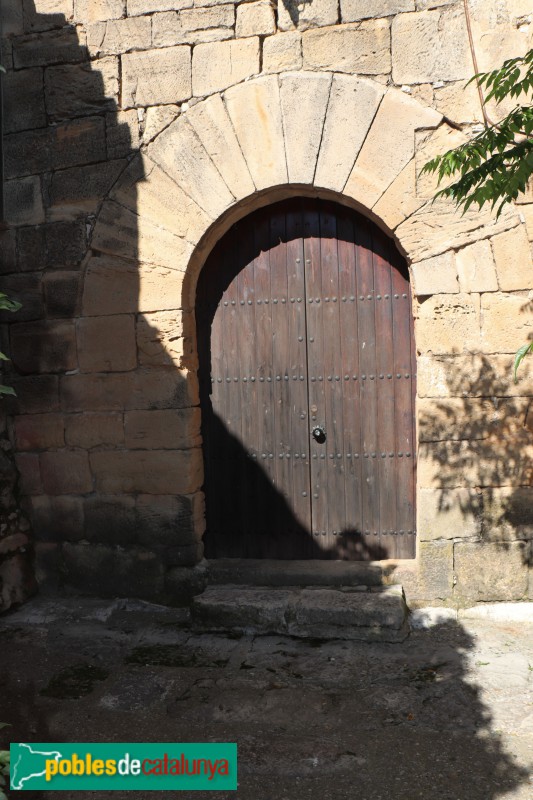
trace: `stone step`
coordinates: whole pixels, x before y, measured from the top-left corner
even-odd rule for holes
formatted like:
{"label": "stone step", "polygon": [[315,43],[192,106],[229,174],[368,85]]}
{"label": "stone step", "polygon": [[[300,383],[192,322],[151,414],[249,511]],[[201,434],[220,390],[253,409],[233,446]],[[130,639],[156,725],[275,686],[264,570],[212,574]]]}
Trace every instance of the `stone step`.
{"label": "stone step", "polygon": [[363,588],[359,590],[349,587],[325,588],[314,587],[301,589],[297,587],[273,588],[238,585],[208,586],[204,593],[195,597],[192,606],[192,619],[196,630],[216,632],[267,633],[283,634],[301,638],[396,642],[403,641],[409,633],[407,617],[408,612],[401,586]]}
{"label": "stone step", "polygon": [[302,560],[234,559],[216,559],[208,561],[208,584],[244,584],[250,586],[288,587],[335,586],[339,587],[380,586],[384,584],[385,572],[380,562],[365,562]]}

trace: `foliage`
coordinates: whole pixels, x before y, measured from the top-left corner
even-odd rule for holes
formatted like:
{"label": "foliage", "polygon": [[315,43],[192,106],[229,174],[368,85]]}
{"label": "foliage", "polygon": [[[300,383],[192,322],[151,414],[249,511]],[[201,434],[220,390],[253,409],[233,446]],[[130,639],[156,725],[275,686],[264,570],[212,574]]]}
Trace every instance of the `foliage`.
{"label": "foliage", "polygon": [[[9,751],[4,751],[0,750],[0,800],[7,800],[7,796],[3,790],[3,787],[7,784],[9,776],[10,755]],[[8,723],[0,723],[0,728],[7,727]]]}
{"label": "foliage", "polygon": [[[439,184],[446,178],[457,176],[454,182],[438,191],[436,196],[451,198],[464,212],[474,203],[481,207],[488,202],[500,214],[505,203],[515,200],[524,191],[533,172],[533,105],[518,105],[497,124],[486,125],[480,133],[460,146],[430,160],[423,168],[422,173],[437,173]],[[533,92],[533,48],[524,56],[506,60],[500,69],[474,76],[470,82],[477,81],[480,87],[488,91],[485,102],[493,99],[500,102],[506,99],[515,99]]]}

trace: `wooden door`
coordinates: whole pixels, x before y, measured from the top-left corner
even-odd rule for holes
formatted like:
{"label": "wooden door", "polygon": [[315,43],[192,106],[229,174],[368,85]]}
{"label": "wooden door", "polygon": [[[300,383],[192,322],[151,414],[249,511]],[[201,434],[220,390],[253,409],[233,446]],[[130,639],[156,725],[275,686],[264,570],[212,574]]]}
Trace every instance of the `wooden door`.
{"label": "wooden door", "polygon": [[319,200],[298,199],[280,203],[255,213],[233,227],[213,251],[201,275],[196,296],[206,480],[206,554],[210,557],[360,559],[413,558],[415,542],[414,351],[410,294],[407,271],[392,242],[369,221],[340,206]]}

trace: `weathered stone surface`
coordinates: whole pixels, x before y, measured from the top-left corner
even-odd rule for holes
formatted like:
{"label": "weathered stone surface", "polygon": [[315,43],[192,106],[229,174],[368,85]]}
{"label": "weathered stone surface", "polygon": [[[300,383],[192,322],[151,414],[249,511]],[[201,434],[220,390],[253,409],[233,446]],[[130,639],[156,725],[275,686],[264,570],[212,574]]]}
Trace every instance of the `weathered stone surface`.
{"label": "weathered stone surface", "polygon": [[436,442],[446,440],[467,440],[480,441],[494,437],[502,442],[513,437],[520,440],[520,428],[523,434],[526,427],[531,431],[532,421],[529,417],[529,400],[525,398],[479,398],[466,396],[461,398],[455,397],[444,397],[438,400],[419,399],[418,405],[419,419],[419,442]]}
{"label": "weathered stone surface", "polygon": [[51,321],[49,322],[33,322],[13,324],[10,329],[11,347],[11,356],[17,369],[26,374],[37,373],[55,373],[75,369],[77,365],[77,360],[74,323],[69,321]]}
{"label": "weathered stone surface", "polygon": [[[197,44],[207,41],[217,40],[233,36],[233,26],[235,22],[235,8],[233,4],[226,4],[200,8],[195,8],[176,12],[172,11],[156,14],[152,18],[152,27],[153,43],[155,47],[165,47],[180,44]],[[213,38],[209,35],[214,32]]]}
{"label": "weathered stone surface", "polygon": [[225,94],[225,103],[255,186],[259,189],[285,183],[288,181],[278,83],[275,75],[234,87]]}
{"label": "weathered stone surface", "polygon": [[[74,17],[76,21],[87,23],[93,23],[99,21],[105,21],[113,19],[119,19],[125,15],[125,0],[74,0]],[[129,7],[127,12],[131,14]]]}
{"label": "weathered stone surface", "polygon": [[325,115],[329,97],[332,76],[304,72],[284,74],[280,79],[280,96],[289,182],[295,183],[312,184],[315,173],[318,151],[321,141]]}
{"label": "weathered stone surface", "polygon": [[380,85],[364,79],[335,74],[333,78],[316,171],[315,184],[338,191],[342,191],[376,112],[384,91]]}
{"label": "weathered stone surface", "polygon": [[165,105],[159,106],[148,107],[145,112],[144,121],[144,130],[142,136],[142,143],[146,144],[151,141],[179,115],[181,108],[177,105]]}
{"label": "weathered stone surface", "polygon": [[31,515],[32,529],[37,540],[43,542],[52,542],[67,539],[75,541],[83,537],[84,529],[83,499],[71,495],[59,496],[42,496],[31,497]]}
{"label": "weathered stone surface", "polygon": [[33,495],[42,494],[43,490],[39,455],[35,453],[20,453],[15,455],[15,460],[18,472],[20,477],[19,488],[22,495]]}
{"label": "weathered stone surface", "polygon": [[[43,127],[46,123],[46,116],[43,87],[43,71],[39,69],[30,69],[10,72],[3,76],[4,108],[4,133],[8,133],[35,128]],[[21,97],[25,99],[24,103],[19,102]]]}
{"label": "weathered stone surface", "polygon": [[407,218],[414,213],[424,204],[424,200],[416,196],[416,163],[413,157],[390,185],[377,202],[372,209],[392,231]]}
{"label": "weathered stone surface", "polygon": [[193,492],[201,486],[203,479],[203,464],[202,453],[199,447],[191,450],[153,450],[111,451],[91,452],[89,457],[97,491],[106,493],[141,492],[148,494],[185,494]]}
{"label": "weathered stone surface", "polygon": [[45,88],[47,113],[52,121],[59,121],[70,118],[74,115],[90,115],[101,112],[115,109],[118,103],[119,76],[118,71],[118,59],[109,57],[98,60],[98,70],[93,70],[89,64],[73,65],[63,65],[48,68],[45,72]]}
{"label": "weathered stone surface", "polygon": [[47,261],[46,256],[45,226],[31,226],[20,228],[17,233],[18,257],[18,269],[21,271],[37,271],[43,269],[46,265]]}
{"label": "weathered stone surface", "polygon": [[228,41],[200,44],[194,49],[192,69],[193,75],[193,96],[201,97],[224,89],[242,81],[259,72],[260,46],[260,40],[255,36],[248,39],[237,41]]}
{"label": "weathered stone surface", "polygon": [[103,54],[107,55],[118,54],[136,50],[146,50],[150,48],[152,43],[151,21],[149,17],[140,16],[135,18],[109,20],[105,23],[96,23],[87,27],[87,46],[92,56]]}
{"label": "weathered stone surface", "polygon": [[456,294],[452,296],[448,295],[438,295],[432,296],[420,303],[416,312],[415,335],[418,349],[420,353],[448,354],[459,353],[466,351],[480,351],[480,302],[479,295]]}
{"label": "weathered stone surface", "polygon": [[86,270],[83,290],[82,305],[82,316],[96,316],[134,312],[138,309],[139,281],[138,268],[129,262],[120,259],[107,256],[99,256],[91,259],[88,263]]}
{"label": "weathered stone surface", "polygon": [[3,275],[13,273],[17,271],[17,239],[15,230],[5,230],[0,232],[0,271]]}
{"label": "weathered stone surface", "polygon": [[393,19],[392,32],[393,80],[398,84],[412,84],[439,81],[454,81],[470,77],[472,70],[471,58],[463,9],[459,8],[442,12],[437,10],[400,14]]}
{"label": "weathered stone surface", "polygon": [[73,0],[39,0],[37,9],[35,3],[31,0],[23,0],[23,9],[24,29],[26,32],[43,31],[55,28],[60,28],[71,22],[73,15]]}
{"label": "weathered stone surface", "polygon": [[65,433],[65,440],[67,445],[73,447],[80,447],[85,449],[105,445],[120,445],[124,443],[123,414],[114,412],[102,413],[85,412],[81,414],[69,414],[64,417]]}
{"label": "weathered stone surface", "polygon": [[500,600],[519,600],[527,597],[528,573],[527,563],[528,555],[527,545],[522,542],[492,543],[481,544],[464,542],[454,544],[454,570],[457,582],[453,596],[461,603],[466,604],[483,601]]}
{"label": "weathered stone surface", "polygon": [[196,544],[198,539],[195,529],[195,523],[201,510],[197,500],[200,495],[187,495],[183,496],[167,495],[138,495],[136,503],[138,539],[141,544],[152,548],[159,548],[163,546],[179,546]]}
{"label": "weathered stone surface", "polygon": [[44,213],[40,178],[36,176],[8,181],[4,183],[5,211],[6,222],[12,225],[35,225],[44,222]]}
{"label": "weathered stone surface", "polygon": [[428,174],[423,171],[424,166],[428,161],[465,143],[467,139],[463,132],[451,127],[448,123],[444,122],[437,127],[430,130],[422,129],[415,132],[416,189],[417,196],[432,201],[438,190],[444,188],[452,183],[452,179],[446,177],[439,185],[438,176],[433,173]]}
{"label": "weathered stone surface", "polygon": [[23,451],[28,450],[32,451],[64,447],[65,443],[63,416],[58,414],[19,415],[15,420],[15,440],[17,449]]}
{"label": "weathered stone surface", "polygon": [[[161,11],[178,10],[194,6],[193,0],[128,0],[128,16],[132,16]],[[206,2],[204,5],[212,4]]]}
{"label": "weathered stone surface", "polygon": [[369,18],[392,16],[403,12],[415,10],[415,4],[414,0],[365,0],[364,5],[356,0],[341,0],[341,16],[342,22],[353,22]]}
{"label": "weathered stone surface", "polygon": [[184,117],[181,116],[158,136],[148,149],[148,156],[181,187],[184,192],[211,218],[215,219],[232,203],[233,197],[205,149],[197,137],[193,129]]}
{"label": "weathered stone surface", "polygon": [[135,320],[133,315],[119,315],[115,316],[90,317],[78,319],[76,327],[77,333],[77,345],[79,366],[82,372],[114,372],[127,371],[135,368],[137,364],[137,358],[135,332]]}
{"label": "weathered stone surface", "polygon": [[24,37],[14,40],[13,53],[14,66],[17,70],[27,67],[46,66],[63,63],[74,63],[84,61],[87,55],[85,44],[85,34],[68,27],[57,31]]}
{"label": "weathered stone surface", "polygon": [[346,25],[307,31],[302,36],[303,56],[303,66],[307,69],[331,69],[335,71],[368,75],[387,74],[390,70],[390,32],[388,20],[379,20],[352,25]]}
{"label": "weathered stone surface", "polygon": [[453,590],[453,543],[449,541],[419,541],[418,546],[418,559],[415,567],[404,562],[395,569],[393,575],[395,581],[401,581],[404,588],[408,604],[412,601],[445,601],[451,598]]}
{"label": "weathered stone surface", "polygon": [[39,457],[40,461],[43,486],[45,493],[53,495],[76,494],[89,492],[93,491],[93,482],[90,469],[88,456],[87,452],[63,450],[64,451],[47,452],[41,453]]}
{"label": "weathered stone surface", "polygon": [[87,248],[86,227],[83,220],[72,221],[60,221],[45,226],[46,262],[47,266],[55,268],[71,268],[77,266],[85,254]]}
{"label": "weathered stone surface", "polygon": [[32,565],[27,555],[21,553],[17,553],[3,561],[0,565],[0,584],[1,588],[0,601],[0,607],[3,612],[15,605],[21,604],[37,591],[37,586],[33,572]]}
{"label": "weathered stone surface", "polygon": [[420,489],[417,496],[417,534],[420,542],[428,541],[447,540],[461,538],[475,538],[480,536],[482,521],[482,495],[474,489]]}
{"label": "weathered stone surface", "polygon": [[533,536],[533,519],[531,514],[533,491],[532,487],[500,488],[491,487],[482,491],[483,505],[483,536],[486,541],[504,541],[516,539],[532,540]]}
{"label": "weathered stone surface", "polygon": [[[4,277],[2,281],[2,290],[11,298],[22,303],[22,307],[16,313],[16,322],[20,322],[43,319],[44,315],[44,307],[42,295],[40,275],[38,274],[25,272]],[[4,311],[0,311],[0,321],[5,322],[10,322],[13,318],[12,312]]]}
{"label": "weathered stone surface", "polygon": [[60,409],[59,398],[59,384],[58,377],[54,375],[39,375],[35,376],[24,377],[14,376],[11,382],[17,393],[16,405],[19,412],[29,414],[56,411]]}
{"label": "weathered stone surface", "polygon": [[414,290],[416,295],[420,296],[438,294],[453,294],[459,292],[459,287],[455,259],[455,255],[452,251],[447,253],[422,261],[413,264],[411,269],[414,281]]}
{"label": "weathered stone surface", "polygon": [[515,228],[493,237],[491,242],[496,264],[496,270],[499,288],[504,291],[530,289],[533,284],[533,269],[531,249],[525,226],[521,224]]}
{"label": "weathered stone surface", "polygon": [[474,83],[467,85],[467,81],[458,81],[445,84],[434,89],[434,107],[448,119],[457,124],[475,123],[482,121],[482,112],[477,88]]}
{"label": "weathered stone surface", "polygon": [[125,413],[124,420],[125,442],[127,448],[136,449],[178,449],[196,447],[201,443],[200,434],[200,408],[190,408],[188,409],[180,409],[137,411],[129,411]]}
{"label": "weathered stone surface", "polygon": [[165,587],[164,592],[165,601],[174,606],[188,606],[194,596],[201,593],[205,588],[207,584],[207,574],[206,563],[204,560],[193,568],[177,567],[170,569],[165,575]]}
{"label": "weathered stone surface", "polygon": [[298,3],[297,0],[278,0],[278,29],[285,31],[297,28],[302,31],[312,27],[333,25],[337,23],[338,11],[337,3],[332,0],[314,0],[314,3],[302,4]]}
{"label": "weathered stone surface", "polygon": [[127,54],[122,57],[122,104],[123,108],[181,102],[191,97],[191,60],[190,47],[184,46],[178,46],[157,50]]}
{"label": "weathered stone surface", "polygon": [[107,155],[108,159],[118,158],[122,158],[137,150],[140,144],[139,123],[137,111],[133,108],[132,110],[106,114],[106,137]]}
{"label": "weathered stone surface", "polygon": [[125,546],[138,543],[136,505],[135,498],[127,495],[108,495],[96,494],[83,499],[84,520],[83,537],[91,542],[100,542],[106,544]]}
{"label": "weathered stone surface", "polygon": [[480,292],[497,291],[498,285],[494,260],[489,240],[482,240],[459,250],[456,254],[456,262],[461,292]]}
{"label": "weathered stone surface", "polygon": [[400,91],[392,89],[385,94],[345,187],[345,192],[367,206],[373,206],[415,154],[415,133],[417,129],[435,127],[441,122],[441,115],[431,109],[423,108],[419,103]]}
{"label": "weathered stone surface", "polygon": [[142,264],[139,268],[139,291],[137,308],[141,312],[154,312],[167,309],[178,309],[182,307],[182,288],[183,274],[175,271],[157,267],[152,267]]}
{"label": "weathered stone surface", "polygon": [[278,632],[286,629],[285,615],[290,600],[295,594],[294,590],[249,588],[239,588],[238,594],[225,587],[209,587],[204,593],[194,599],[192,607],[193,619],[199,627],[212,630],[237,628],[242,630],[251,628],[259,632]]}
{"label": "weathered stone surface", "polygon": [[[165,172],[146,156],[139,154],[130,164],[111,193],[111,198],[149,222],[161,227],[175,235],[186,238],[189,242],[196,243],[212,221],[206,214]],[[202,103],[194,109],[203,107]],[[206,135],[209,141],[209,131]]]}
{"label": "weathered stone surface", "polygon": [[194,106],[187,114],[187,118],[233,195],[237,198],[244,197],[253,193],[255,188],[231,123],[220,95],[214,96]]}
{"label": "weathered stone surface", "polygon": [[92,245],[96,250],[148,264],[159,264],[171,269],[185,271],[192,248],[190,244],[181,238],[114,202],[109,200],[103,206],[93,233]]}
{"label": "weathered stone surface", "polygon": [[481,344],[484,353],[516,353],[517,342],[525,342],[529,339],[533,317],[533,309],[531,301],[526,297],[510,294],[493,293],[481,295]]}
{"label": "weathered stone surface", "polygon": [[151,314],[147,313],[140,315],[137,320],[137,344],[139,356],[139,364],[144,365],[158,365],[162,366],[181,365],[185,352],[186,344],[183,338],[183,326],[181,317],[174,311],[163,311]]}
{"label": "weathered stone surface", "polygon": [[24,31],[23,8],[21,0],[4,0],[2,11],[2,30],[3,36],[21,35]]}
{"label": "weathered stone surface", "polygon": [[51,215],[55,218],[65,219],[71,216],[76,218],[81,212],[94,213],[126,164],[124,160],[106,161],[104,170],[101,163],[56,171],[52,175],[50,190]]}
{"label": "weathered stone surface", "polygon": [[487,356],[477,354],[473,355],[448,357],[444,356],[422,356],[418,357],[417,377],[418,396],[443,398],[452,396],[461,397],[465,396],[480,397],[529,396],[533,395],[533,377],[525,370],[519,371],[517,384],[513,379],[513,358],[509,356],[492,355]]}
{"label": "weathered stone surface", "polygon": [[237,7],[236,29],[235,34],[237,38],[259,35],[266,35],[275,33],[276,29],[276,24],[274,14],[274,10],[270,2],[263,0],[258,0],[258,2],[254,2],[242,4]]}
{"label": "weathered stone surface", "polygon": [[530,242],[533,242],[533,204],[526,205],[522,205],[520,209],[521,216],[524,220],[526,227],[528,238]]}
{"label": "weathered stone surface", "polygon": [[289,32],[267,37],[263,43],[263,60],[262,64],[264,73],[278,72],[292,70],[299,70],[302,66],[302,52],[301,33],[294,31]]}

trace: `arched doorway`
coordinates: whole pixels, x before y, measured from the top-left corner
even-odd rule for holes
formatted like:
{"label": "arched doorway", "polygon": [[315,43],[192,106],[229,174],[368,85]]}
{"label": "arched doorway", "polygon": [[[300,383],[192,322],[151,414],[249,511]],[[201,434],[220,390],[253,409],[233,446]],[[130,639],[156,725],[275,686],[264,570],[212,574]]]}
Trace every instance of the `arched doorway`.
{"label": "arched doorway", "polygon": [[197,290],[197,320],[204,449],[207,531],[204,539],[207,557],[374,560],[381,558],[410,558],[415,556],[415,360],[411,299],[407,268],[391,240],[367,219],[340,205],[319,199],[297,198],[270,205],[236,223],[215,247],[201,273]]}

